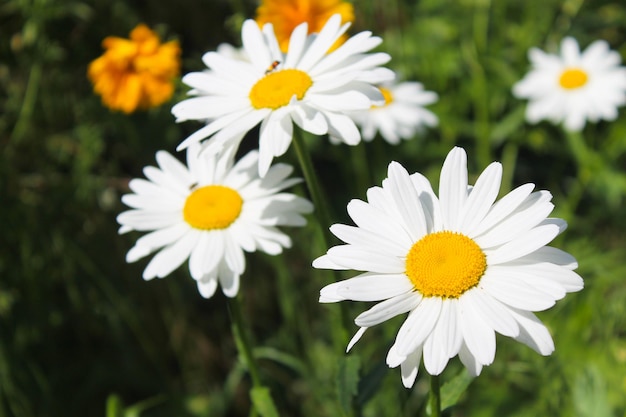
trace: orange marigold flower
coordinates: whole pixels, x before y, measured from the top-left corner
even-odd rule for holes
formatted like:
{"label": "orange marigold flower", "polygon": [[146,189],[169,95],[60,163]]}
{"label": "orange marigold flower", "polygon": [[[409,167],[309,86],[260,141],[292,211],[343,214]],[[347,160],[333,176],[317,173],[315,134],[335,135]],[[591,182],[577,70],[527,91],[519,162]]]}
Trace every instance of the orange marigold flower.
{"label": "orange marigold flower", "polygon": [[102,97],[102,103],[111,109],[131,113],[138,109],[146,109],[160,105],[169,100],[174,91],[173,79],[180,73],[180,48],[177,41],[172,41],[162,44],[158,35],[143,24],[139,24],[130,32],[130,39],[115,37],[106,37],[102,43],[105,53],[90,63],[88,70],[88,76],[94,86],[94,91]]}
{"label": "orange marigold flower", "polygon": [[[354,22],[354,13],[352,4],[339,0],[261,0],[261,3],[257,9],[256,14],[256,21],[261,28],[265,23],[269,23],[273,24],[275,33],[281,49],[285,53],[288,49],[289,41],[291,34],[295,27],[304,22],[308,22],[308,27],[309,33],[318,33],[322,28],[330,17],[335,14],[340,14],[344,23],[350,22]],[[348,35],[343,35],[331,49],[335,49],[346,41]]]}

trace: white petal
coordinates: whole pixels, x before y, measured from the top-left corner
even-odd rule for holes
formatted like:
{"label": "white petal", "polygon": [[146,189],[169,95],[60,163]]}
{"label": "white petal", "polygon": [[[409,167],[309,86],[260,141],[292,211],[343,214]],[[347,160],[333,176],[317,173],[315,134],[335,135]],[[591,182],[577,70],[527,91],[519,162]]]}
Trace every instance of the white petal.
{"label": "white petal", "polygon": [[318,135],[322,135],[328,133],[328,123],[322,112],[309,106],[303,104],[295,107],[291,115],[293,120],[299,127],[308,132]]}
{"label": "white petal", "polygon": [[361,327],[351,339],[348,344],[346,349],[346,353],[350,351],[353,346],[358,342],[363,335],[367,329],[367,327]]}
{"label": "white petal", "polygon": [[126,263],[132,263],[152,253],[152,250],[148,247],[135,245],[127,252],[126,257]]}
{"label": "white petal", "polygon": [[362,228],[340,224],[335,224],[330,227],[330,231],[337,237],[346,243],[372,249],[379,250],[384,253],[393,256],[403,257],[407,255],[408,248],[391,239],[386,236],[381,236],[368,230]]}
{"label": "white petal", "polygon": [[386,213],[372,205],[357,199],[353,199],[348,203],[347,208],[348,213],[357,226],[365,229],[382,236],[389,236],[399,244],[407,248],[407,253],[414,242],[400,222]]}
{"label": "white petal", "polygon": [[311,97],[311,101],[314,106],[332,112],[344,112],[356,110],[364,110],[371,107],[371,100],[365,95],[358,91],[349,90],[337,93],[327,94],[322,94],[318,93]]}
{"label": "white petal", "polygon": [[480,375],[483,366],[471,352],[464,342],[459,351],[459,358],[463,364],[467,369],[470,376],[475,377]]}
{"label": "white petal", "polygon": [[243,273],[245,269],[245,259],[243,251],[235,242],[232,236],[228,233],[224,235],[224,259],[228,267],[235,272],[239,274]]}
{"label": "white petal", "polygon": [[190,184],[193,180],[187,167],[176,158],[169,153],[164,151],[160,151],[156,153],[156,159],[161,169],[169,175],[176,177],[178,181],[184,184]]}
{"label": "white petal", "polygon": [[260,156],[259,161],[259,176],[263,178],[269,169],[271,161],[274,157],[282,155],[286,152],[292,140],[293,126],[291,119],[285,111],[275,111],[267,118],[262,123],[260,132],[259,147]]}
{"label": "white petal", "polygon": [[548,330],[534,314],[526,311],[512,310],[512,314],[519,324],[520,328],[520,335],[516,339],[516,340],[525,344],[540,354],[546,356],[551,354],[554,350],[554,343]]}
{"label": "white petal", "polygon": [[467,156],[463,148],[455,147],[447,156],[445,160],[441,171],[439,191],[439,196],[443,218],[444,227],[449,230],[458,230],[458,219],[467,198],[468,181],[467,178]]}
{"label": "white petal", "polygon": [[143,278],[147,280],[151,279],[155,277],[162,278],[168,275],[182,264],[189,256],[192,249],[195,245],[199,236],[199,233],[189,233],[173,244],[163,249],[154,256],[145,269],[143,273]]}
{"label": "white petal", "polygon": [[[319,269],[345,270],[347,270],[351,268],[349,268],[341,265],[332,260],[332,258],[327,255],[322,255],[313,261],[312,264],[313,267]],[[320,298],[320,302],[323,302]],[[338,301],[340,300],[335,300]]]}
{"label": "white petal", "polygon": [[461,344],[462,338],[462,331],[459,325],[456,307],[456,300],[443,300],[441,312],[436,324],[432,332],[426,340],[423,350],[425,367],[429,374],[434,375],[439,375],[445,368],[450,358],[457,354]]}
{"label": "white petal", "polygon": [[416,242],[422,238],[427,232],[427,226],[421,202],[407,171],[398,162],[391,162],[388,167],[388,175],[389,181],[387,182],[398,211],[403,219],[412,240]]}
{"label": "white petal", "polygon": [[361,248],[354,247],[353,245],[341,245],[330,248],[327,254],[333,261],[350,269],[361,271],[366,271],[382,273],[403,273],[405,269],[405,264],[400,258],[382,254],[373,250],[368,250]]}
{"label": "white petal", "polygon": [[[386,362],[389,367],[394,368],[400,365],[401,365],[401,363],[405,361],[407,355],[402,355],[398,354],[397,349],[397,344],[393,344],[389,350],[386,358]],[[421,349],[421,346],[418,348]]]}
{"label": "white petal", "polygon": [[130,226],[133,230],[140,231],[150,231],[170,227],[179,224],[183,221],[181,211],[171,212],[157,212],[145,210],[129,210],[119,214],[116,219],[118,223],[124,226]]}
{"label": "white petal", "polygon": [[349,145],[357,145],[360,141],[360,134],[358,129],[350,117],[344,114],[329,112],[325,112],[324,114],[327,120],[329,126],[328,133],[333,137]]}
{"label": "white petal", "polygon": [[365,327],[371,327],[388,320],[396,316],[412,310],[419,304],[422,299],[421,295],[416,292],[402,294],[379,303],[375,305],[355,318],[355,323],[360,326]]}
{"label": "white petal", "polygon": [[523,257],[517,259],[505,264],[508,265],[526,265],[530,264],[543,263],[545,262],[555,264],[571,270],[578,268],[578,263],[574,257],[568,253],[560,249],[548,246],[544,246],[533,252]]}
{"label": "white petal", "polygon": [[397,296],[413,290],[413,286],[410,280],[403,274],[381,274],[365,273],[356,277],[335,283],[336,289],[337,294],[347,300],[360,301],[378,301]]}
{"label": "white petal", "polygon": [[347,29],[349,25],[345,25],[340,28],[341,22],[341,17],[338,13],[329,18],[319,34],[313,36],[314,40],[302,57],[298,64],[298,68],[307,71],[311,69],[328,51],[328,50],[332,45]]}
{"label": "white petal", "polygon": [[227,297],[232,298],[236,296],[238,292],[240,284],[240,274],[230,269],[227,265],[225,261],[222,261],[219,266],[218,278],[223,292]]}
{"label": "white petal", "polygon": [[508,269],[500,269],[496,273],[492,273],[489,269],[481,279],[479,286],[496,299],[505,304],[512,307],[530,311],[541,311],[552,307],[555,303],[554,297],[540,291],[517,279]]}
{"label": "white petal", "polygon": [[306,22],[301,23],[292,32],[289,43],[289,49],[285,58],[284,68],[292,68],[296,67],[301,57],[305,47],[307,38],[308,26]]}
{"label": "white petal", "polygon": [[471,235],[478,226],[490,209],[497,197],[499,192],[502,176],[502,168],[501,164],[494,162],[486,168],[477,180],[463,208],[463,212],[460,221],[459,219],[460,232],[466,235]]}
{"label": "white petal", "polygon": [[422,354],[422,348],[420,345],[415,351],[408,355],[405,360],[401,364],[401,372],[402,382],[405,388],[411,388],[415,381],[418,374],[419,367]]}
{"label": "white petal", "polygon": [[214,276],[206,277],[205,279],[197,281],[197,286],[200,293],[203,298],[207,299],[211,298],[214,294],[218,284],[217,278],[218,277]]}
{"label": "white petal", "polygon": [[473,309],[471,305],[467,305],[464,296],[459,299],[459,310],[460,324],[463,334],[464,343],[477,361],[482,365],[488,365],[492,363],[495,356],[496,346],[495,333],[493,329],[485,323],[477,312]]}
{"label": "white petal", "polygon": [[530,194],[534,188],[534,184],[529,183],[518,187],[506,195],[494,204],[483,220],[478,226],[476,230],[469,236],[473,238],[484,233],[492,227],[507,217],[523,203]]}
{"label": "white petal", "polygon": [[394,345],[397,345],[398,354],[406,356],[423,344],[433,329],[440,315],[442,300],[437,297],[423,298],[421,302],[410,314],[399,330]]}
{"label": "white petal", "polygon": [[[540,279],[543,281],[550,281],[556,284],[568,293],[579,291],[584,288],[584,283],[581,277],[571,269],[562,267],[551,263],[537,263],[523,266],[515,266],[515,269],[525,274],[532,279]],[[527,283],[532,281],[526,280]]]}
{"label": "white petal", "polygon": [[257,23],[253,20],[247,19],[242,26],[242,40],[243,46],[252,64],[257,68],[266,68],[272,63],[272,58],[266,45],[263,40],[263,36]]}
{"label": "white petal", "polygon": [[552,241],[560,232],[559,226],[554,224],[546,224],[537,227],[529,231],[518,236],[514,239],[494,250],[487,252],[487,261],[488,265],[495,265],[516,259],[531,253]]}
{"label": "white petal", "polygon": [[[189,136],[177,146],[176,150],[180,151],[187,148],[190,144],[199,142],[240,119],[245,116],[255,112],[248,108],[247,108],[240,111],[225,115],[212,121]],[[177,108],[173,107],[172,112]]]}
{"label": "white petal", "polygon": [[467,308],[470,308],[477,312],[484,321],[492,328],[499,333],[511,337],[517,337],[519,334],[519,328],[508,307],[498,301],[486,292],[478,288],[474,288],[469,290],[463,294],[464,304]]}
{"label": "white petal", "polygon": [[[137,241],[135,247],[141,247],[145,249],[150,253],[155,250],[164,246],[166,246],[178,240],[191,229],[185,222],[180,222],[166,228],[156,230],[141,237]],[[140,258],[129,259],[130,253],[127,256],[127,262],[133,262]]]}
{"label": "white petal", "polygon": [[206,270],[203,268],[204,260],[210,256],[208,249],[208,243],[211,233],[209,232],[200,232],[197,243],[191,251],[189,259],[189,268],[192,278],[199,280],[208,273],[212,271],[212,269]]}
{"label": "white petal", "polygon": [[425,218],[427,230],[431,232],[435,230],[440,230],[443,228],[442,223],[440,204],[439,200],[435,194],[430,183],[426,177],[419,173],[415,173],[411,175],[411,181],[418,192]]}
{"label": "white petal", "polygon": [[552,212],[554,205],[548,201],[539,200],[541,197],[541,193],[534,193],[526,200],[533,200],[538,199],[535,201],[529,201],[523,204],[524,207],[519,207],[517,211],[485,233],[475,238],[476,243],[483,248],[491,248],[502,244],[512,240],[521,234],[528,231],[539,224],[546,219],[548,215]]}

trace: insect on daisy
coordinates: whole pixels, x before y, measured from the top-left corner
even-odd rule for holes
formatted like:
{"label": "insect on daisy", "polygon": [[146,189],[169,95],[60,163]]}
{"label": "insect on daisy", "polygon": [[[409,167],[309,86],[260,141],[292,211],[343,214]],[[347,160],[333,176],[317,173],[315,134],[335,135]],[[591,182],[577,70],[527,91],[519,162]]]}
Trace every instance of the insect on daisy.
{"label": "insect on daisy", "polygon": [[617,52],[610,50],[607,42],[602,40],[595,41],[581,54],[576,40],[568,36],[561,41],[560,56],[546,53],[534,47],[528,53],[533,68],[523,79],[514,85],[513,94],[518,98],[530,100],[526,111],[526,119],[533,124],[545,119],[557,124],[563,122],[566,129],[570,131],[579,131],[583,129],[587,120],[594,122],[601,120],[615,120],[618,115],[618,107],[626,104],[626,68],[621,66],[621,57]]}
{"label": "insect on daisy", "polygon": [[138,109],[146,109],[158,106],[170,99],[174,91],[174,78],[178,76],[180,67],[180,48],[177,41],[172,41],[162,44],[156,33],[149,29],[146,25],[140,24],[131,31],[129,39],[114,37],[107,37],[103,42],[103,46],[106,50],[104,54],[90,63],[88,70],[88,76],[94,86],[94,91],[101,96],[103,103],[111,109],[131,113]]}
{"label": "insect on daisy", "polygon": [[307,223],[302,214],[312,212],[313,206],[309,201],[293,194],[280,191],[302,181],[298,178],[288,178],[293,168],[286,164],[275,164],[262,180],[257,173],[258,151],[252,151],[234,164],[235,149],[231,148],[220,154],[200,153],[200,145],[189,146],[187,153],[187,167],[166,151],[157,152],[156,157],[159,167],[150,166],[143,169],[147,179],[132,179],[129,184],[132,194],[123,195],[122,201],[132,209],[121,213],[116,220],[121,224],[120,233],[132,231],[151,232],[139,238],[126,255],[127,262],[134,262],[157,251],[143,272],[143,279],[164,278],[189,259],[189,270],[204,298],[211,298],[219,282],[225,295],[232,298],[238,293],[240,276],[245,270],[244,252],[262,251],[275,256],[291,245],[291,239],[279,230],[276,226],[302,226]]}
{"label": "insect on daisy", "polygon": [[196,96],[176,104],[172,110],[178,122],[189,120],[209,121],[209,123],[188,137],[178,147],[178,151],[206,138],[205,147],[215,149],[238,143],[245,133],[260,123],[259,152],[259,174],[264,177],[273,158],[286,152],[292,140],[293,122],[303,129],[316,135],[329,134],[333,141],[355,145],[360,142],[360,133],[346,112],[367,109],[374,103],[384,101],[380,91],[373,85],[393,78],[395,73],[379,66],[391,59],[387,53],[365,54],[380,43],[381,38],[371,36],[371,32],[362,32],[352,37],[338,49],[329,53],[329,48],[347,29],[349,24],[341,25],[341,16],[333,15],[318,34],[307,35],[307,24],[303,23],[292,32],[288,53],[281,53],[271,24],[265,24],[262,32],[253,20],[245,21],[242,28],[243,47],[248,61],[233,58],[214,52],[205,53],[203,60],[210,70],[185,74],[183,81],[194,89],[189,93]]}
{"label": "insect on daisy", "polygon": [[379,87],[386,102],[381,106],[375,105],[368,110],[357,112],[351,115],[355,121],[361,128],[361,133],[364,141],[372,141],[378,131],[389,144],[399,144],[402,139],[411,139],[422,126],[435,127],[438,123],[437,116],[423,107],[437,101],[438,97],[436,93],[424,90],[422,84],[417,82],[404,82],[396,84],[388,83]]}
{"label": "insect on daisy", "polygon": [[549,355],[555,347],[547,329],[532,312],[549,309],[567,293],[582,290],[584,281],[573,271],[577,266],[576,260],[565,252],[546,245],[566,228],[565,220],[547,217],[553,209],[550,192],[533,190],[534,184],[523,184],[496,202],[502,175],[501,164],[494,162],[487,167],[472,187],[468,185],[467,158],[464,149],[454,148],[448,155],[442,167],[438,197],[427,179],[419,173],[410,175],[400,164],[393,162],[388,166],[388,176],[379,187],[369,188],[366,201],[352,200],[348,205],[348,213],[357,226],[335,224],[330,231],[347,244],[333,247],[312,263],[315,268],[365,271],[356,277],[328,285],[321,290],[319,302],[328,303],[346,300],[380,302],[356,317],[355,322],[360,328],[348,345],[348,351],[369,328],[404,313],[409,313],[387,355],[387,365],[400,368],[404,386],[411,387],[415,381],[422,356],[427,373],[439,375],[456,354],[472,375],[477,375],[494,360],[496,348],[495,332],[511,337],[529,346],[542,355]]}

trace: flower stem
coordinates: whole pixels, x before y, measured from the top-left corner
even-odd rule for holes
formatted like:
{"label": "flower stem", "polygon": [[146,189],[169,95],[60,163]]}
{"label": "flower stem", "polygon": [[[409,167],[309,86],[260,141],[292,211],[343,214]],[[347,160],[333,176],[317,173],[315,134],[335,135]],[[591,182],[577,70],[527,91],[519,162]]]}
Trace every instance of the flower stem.
{"label": "flower stem", "polygon": [[502,154],[501,159],[503,170],[501,189],[507,192],[513,188],[513,178],[515,170],[518,154],[519,148],[518,144],[510,140],[504,147]]}
{"label": "flower stem", "polygon": [[[315,207],[315,211],[317,215],[319,229],[325,250],[330,247],[332,236],[329,229],[330,225],[330,219],[327,205],[312,163],[311,157],[303,138],[302,132],[294,126],[293,141],[296,154]],[[345,304],[342,303],[340,307],[340,320],[333,322],[333,333],[335,334],[333,338],[338,348],[343,350],[346,342],[349,340],[347,329],[352,325]],[[334,271],[338,282],[341,279],[338,271]]]}
{"label": "flower stem", "polygon": [[246,334],[241,311],[239,296],[232,298],[228,298],[228,306],[230,313],[232,324],[233,336],[240,354],[243,358],[246,366],[247,367],[254,387],[258,387],[262,386],[257,365],[252,352],[252,348],[247,334]]}
{"label": "flower stem", "polygon": [[430,417],[441,417],[441,409],[440,386],[439,375],[430,375],[430,392],[429,396],[430,412]]}
{"label": "flower stem", "polygon": [[565,132],[569,147],[575,160],[577,167],[577,179],[569,191],[567,201],[570,212],[574,214],[590,181],[593,170],[595,156],[591,150],[587,146],[581,132],[566,131]]}
{"label": "flower stem", "polygon": [[299,129],[294,127],[293,138],[294,147],[306,182],[313,201],[318,219],[318,223],[321,230],[324,245],[327,249],[331,240],[329,229],[330,223],[327,204],[315,173],[311,158],[303,138],[302,133]]}

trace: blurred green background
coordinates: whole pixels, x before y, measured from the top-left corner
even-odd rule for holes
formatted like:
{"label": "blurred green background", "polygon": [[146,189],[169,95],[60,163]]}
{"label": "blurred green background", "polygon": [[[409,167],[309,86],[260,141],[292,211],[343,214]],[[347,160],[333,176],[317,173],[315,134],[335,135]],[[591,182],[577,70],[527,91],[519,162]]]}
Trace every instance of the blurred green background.
{"label": "blurred green background", "polygon": [[[199,126],[192,122],[176,125],[170,107],[185,96],[187,88],[179,82],[175,99],[160,108],[127,116],[104,109],[86,77],[87,64],[102,53],[101,42],[107,35],[125,37],[137,23],[146,22],[164,38],[181,41],[184,73],[202,69],[201,55],[224,41],[238,45],[241,21],[254,16],[256,1],[224,0],[160,2],[107,0],[1,0],[0,13],[0,416],[249,416],[248,379],[233,342],[225,299],[221,292],[208,301],[201,298],[185,267],[163,280],[143,282],[141,272],[147,263],[125,264],[125,254],[138,235],[117,236],[116,215],[125,209],[120,200],[130,178],[139,177],[160,148],[173,153],[177,144]],[[554,243],[577,257],[586,288],[557,303],[556,308],[538,315],[551,329],[557,351],[546,359],[513,341],[499,336],[496,361],[468,386],[451,416],[626,416],[626,217],[623,204],[626,193],[626,109],[617,121],[587,125],[582,134],[588,150],[574,155],[561,129],[544,122],[532,127],[522,119],[526,103],[511,97],[511,86],[528,71],[527,50],[534,45],[554,52],[564,35],[575,36],[583,48],[596,39],[604,39],[626,58],[626,6],[623,1],[491,0],[354,0],[356,19],[351,31],[371,30],[385,40],[380,48],[393,56],[389,65],[405,80],[418,80],[441,97],[431,108],[440,118],[440,126],[394,148],[380,139],[355,147],[329,145],[328,140],[308,138],[314,162],[332,205],[332,222],[349,222],[344,208],[351,198],[364,198],[366,187],[381,183],[390,160],[399,160],[410,172],[423,171],[435,184],[445,154],[456,144],[467,148],[472,179],[493,159],[505,163],[503,192],[529,181],[554,193],[555,215],[566,219],[571,227]],[[242,281],[244,313],[249,322],[263,374],[282,416],[349,416],[344,399],[351,397],[336,382],[344,346],[334,344],[330,324],[340,319],[339,306],[317,304],[319,289],[336,278],[328,272],[312,270],[309,263],[326,250],[318,241],[313,216],[307,229],[289,231],[295,245],[281,257],[252,254]],[[417,416],[423,408],[429,381],[421,375],[412,391],[402,388],[398,369],[388,370],[383,361],[402,319],[373,328],[351,352],[361,376],[356,397],[357,411],[366,417]],[[443,375],[444,383],[462,370],[456,358]],[[351,318],[365,309],[362,305],[347,305]],[[253,131],[244,142],[243,149],[256,147]],[[279,159],[297,164],[292,150]]]}

